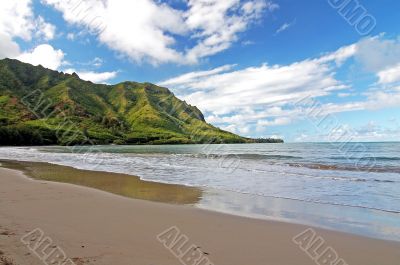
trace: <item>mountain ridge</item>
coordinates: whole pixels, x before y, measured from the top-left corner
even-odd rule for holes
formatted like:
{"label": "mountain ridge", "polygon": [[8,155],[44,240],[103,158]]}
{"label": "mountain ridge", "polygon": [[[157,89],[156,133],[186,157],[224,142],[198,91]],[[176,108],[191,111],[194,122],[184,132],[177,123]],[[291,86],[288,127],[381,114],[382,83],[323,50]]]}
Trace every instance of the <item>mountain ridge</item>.
{"label": "mountain ridge", "polygon": [[198,108],[178,99],[169,89],[149,83],[139,83],[131,81],[127,81],[113,85],[97,84],[87,81],[81,80],[76,73],[68,74],[47,69],[41,66],[35,66],[11,59],[2,59],[0,65],[0,145],[39,145],[52,144],[63,145],[86,144],[90,141],[94,144],[187,144],[210,143],[239,143],[254,142],[254,140],[236,135],[218,128],[206,122],[203,114]]}

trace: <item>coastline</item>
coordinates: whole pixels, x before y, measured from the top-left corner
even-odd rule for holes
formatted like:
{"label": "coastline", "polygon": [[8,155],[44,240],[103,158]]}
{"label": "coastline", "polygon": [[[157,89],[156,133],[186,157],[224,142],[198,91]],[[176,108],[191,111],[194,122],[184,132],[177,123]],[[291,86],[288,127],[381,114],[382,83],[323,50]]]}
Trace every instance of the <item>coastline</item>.
{"label": "coastline", "polygon": [[87,187],[130,198],[180,205],[188,205],[201,209],[238,216],[263,220],[269,220],[304,225],[379,239],[400,242],[400,226],[398,213],[390,212],[369,208],[331,204],[280,197],[264,196],[198,186],[190,186],[155,180],[145,180],[131,174],[117,173],[87,169],[61,165],[55,162],[32,162],[4,159],[0,159],[4,167],[23,171],[27,175],[33,179],[66,183]]}
{"label": "coastline", "polygon": [[174,204],[191,205],[197,203],[202,195],[202,190],[198,188],[172,184],[167,184],[142,180],[137,176],[118,173],[114,173],[99,171],[77,169],[72,167],[43,162],[26,162],[10,160],[0,160],[0,166],[21,171],[30,178],[38,180],[49,181],[72,184],[91,188],[130,198],[137,199]]}
{"label": "coastline", "polygon": [[[56,241],[77,264],[162,264],[178,264],[179,260],[170,253],[156,238],[159,233],[172,226],[178,227],[194,244],[198,244],[214,264],[246,264],[305,265],[314,262],[297,245],[292,242],[292,238],[308,228],[307,226],[273,221],[267,221],[235,216],[190,207],[126,198],[90,188],[67,184],[30,179],[18,171],[0,168],[0,180],[1,232],[8,231],[7,235],[0,236],[0,249],[12,258],[16,264],[39,264],[40,260],[29,252],[20,242],[19,238],[28,231],[39,228]],[[333,247],[348,264],[359,265],[377,264],[384,265],[394,265],[400,258],[399,248],[400,243],[369,238],[315,228],[328,244]]]}

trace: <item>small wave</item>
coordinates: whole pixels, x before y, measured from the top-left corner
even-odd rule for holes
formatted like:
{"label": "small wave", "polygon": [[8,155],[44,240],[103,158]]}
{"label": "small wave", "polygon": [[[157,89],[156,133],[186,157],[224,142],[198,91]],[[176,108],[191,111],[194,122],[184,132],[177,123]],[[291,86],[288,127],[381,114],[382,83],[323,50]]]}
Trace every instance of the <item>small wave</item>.
{"label": "small wave", "polygon": [[378,161],[400,161],[400,157],[375,157],[371,156],[373,157],[366,157],[363,159],[368,160],[374,160],[374,159]]}
{"label": "small wave", "polygon": [[396,181],[392,180],[388,180],[372,179],[371,180],[367,179],[355,178],[356,179],[351,179],[351,181],[358,182],[369,182],[384,183],[396,183]]}
{"label": "small wave", "polygon": [[[400,181],[389,180],[387,179],[374,179],[360,178],[342,177],[338,176],[330,177],[314,176],[310,176],[310,177],[318,179],[330,179],[335,181],[339,181],[358,182],[367,182],[386,183],[396,183]],[[302,176],[304,176],[303,174]],[[308,174],[307,176],[309,176]]]}
{"label": "small wave", "polygon": [[289,166],[296,167],[302,167],[312,169],[324,170],[328,170],[353,171],[367,172],[376,173],[400,173],[400,167],[392,166],[380,166],[376,165],[366,166],[362,166],[357,164],[351,165],[353,164],[345,164],[339,165],[327,164],[305,163],[288,163]]}
{"label": "small wave", "polygon": [[276,155],[256,154],[237,154],[234,153],[230,154],[173,154],[173,156],[179,157],[200,158],[227,158],[231,157],[233,158],[248,159],[261,160],[266,159],[275,160],[302,159],[302,157],[285,155]]}
{"label": "small wave", "polygon": [[254,154],[238,154],[237,156],[244,159],[274,159],[278,160],[283,159],[301,159],[303,158],[298,156],[282,155],[272,155]]}
{"label": "small wave", "polygon": [[334,157],[329,157],[329,159],[336,160],[342,160],[361,161],[383,161],[387,162],[392,161],[400,161],[400,157],[395,157],[377,156],[357,156],[353,157],[347,156],[332,156]]}
{"label": "small wave", "polygon": [[[400,214],[400,209],[380,208],[378,207],[368,206],[356,204],[340,203],[336,202],[329,202],[322,200],[314,199],[298,198],[286,196],[266,195],[268,194],[258,193],[252,193],[244,191],[233,190],[217,188],[213,188],[211,189],[225,191],[242,194],[247,195],[254,195],[266,198],[282,199],[285,200],[295,201],[307,203],[311,203],[323,205],[327,205],[343,207],[357,208],[376,211],[384,212],[394,214]],[[211,187],[203,186],[206,188],[210,188]]]}
{"label": "small wave", "polygon": [[375,179],[372,181],[376,182],[387,183],[396,183],[396,181],[390,180],[383,180]]}

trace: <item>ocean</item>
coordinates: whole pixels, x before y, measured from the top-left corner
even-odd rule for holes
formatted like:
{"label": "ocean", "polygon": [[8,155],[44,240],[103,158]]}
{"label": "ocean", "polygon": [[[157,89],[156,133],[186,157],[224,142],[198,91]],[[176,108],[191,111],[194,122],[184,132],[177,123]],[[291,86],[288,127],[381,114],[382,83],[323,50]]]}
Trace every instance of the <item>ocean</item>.
{"label": "ocean", "polygon": [[196,207],[251,217],[302,223],[381,238],[400,240],[400,143],[386,143],[296,143],[272,144],[203,145],[124,146],[91,146],[71,148],[55,146],[47,147],[0,147],[0,159],[10,159],[24,161],[47,162],[83,169],[131,174],[150,181],[178,184],[205,188],[205,194]]}

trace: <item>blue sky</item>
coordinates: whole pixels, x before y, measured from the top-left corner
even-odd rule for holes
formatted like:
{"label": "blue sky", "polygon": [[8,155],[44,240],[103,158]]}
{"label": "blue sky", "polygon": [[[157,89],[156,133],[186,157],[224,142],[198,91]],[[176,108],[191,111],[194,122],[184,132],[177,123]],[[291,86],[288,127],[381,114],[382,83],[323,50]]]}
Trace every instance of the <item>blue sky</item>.
{"label": "blue sky", "polygon": [[[127,80],[156,83],[170,88],[177,96],[198,107],[204,112],[207,120],[217,126],[242,135],[254,137],[281,137],[288,141],[336,141],[346,134],[351,141],[400,141],[400,25],[398,15],[400,2],[395,0],[307,0],[303,1],[285,0],[172,0],[168,1],[146,0],[125,1],[121,0],[3,0],[0,4],[0,58],[8,57],[66,72],[77,72],[81,78],[95,82],[113,84]],[[334,126],[323,126],[319,120],[335,120]]]}

